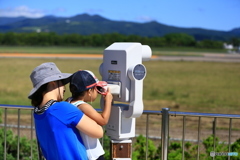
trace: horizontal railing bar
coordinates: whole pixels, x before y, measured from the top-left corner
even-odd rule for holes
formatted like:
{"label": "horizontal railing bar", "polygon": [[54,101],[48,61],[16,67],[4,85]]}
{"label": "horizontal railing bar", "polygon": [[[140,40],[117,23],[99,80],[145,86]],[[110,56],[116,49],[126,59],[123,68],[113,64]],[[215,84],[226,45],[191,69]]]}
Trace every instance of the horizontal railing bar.
{"label": "horizontal railing bar", "polygon": [[[6,124],[6,127],[9,128],[15,128],[28,129],[34,129],[36,128],[28,125],[18,125],[20,126],[11,124]],[[0,127],[5,127],[5,124],[0,124]]]}
{"label": "horizontal railing bar", "polygon": [[220,114],[210,113],[206,113],[190,112],[181,112],[169,111],[169,115],[172,116],[188,116],[203,117],[211,117],[215,118],[213,117],[228,118],[238,118],[236,119],[240,118],[240,115],[234,114]]}
{"label": "horizontal railing bar", "polygon": [[143,113],[146,114],[160,115],[162,114],[162,111],[148,110],[144,110]]}
{"label": "horizontal railing bar", "polygon": [[[205,117],[211,117],[215,118],[213,117],[230,118],[238,118],[236,119],[240,118],[240,115],[234,114],[224,114],[210,113],[206,113],[190,112],[183,112],[173,111],[169,111],[169,115],[172,116],[191,116],[200,117],[198,116]],[[18,105],[14,105],[0,104],[0,108],[7,108],[24,109],[34,109],[34,107],[30,106]],[[148,114],[161,115],[162,113],[162,111],[146,110],[143,111],[144,114]],[[95,109],[99,112],[103,111],[100,109],[99,109]]]}
{"label": "horizontal railing bar", "polygon": [[18,105],[12,105],[4,104],[0,104],[0,108],[7,108],[20,109],[34,109],[34,107],[32,106]]}

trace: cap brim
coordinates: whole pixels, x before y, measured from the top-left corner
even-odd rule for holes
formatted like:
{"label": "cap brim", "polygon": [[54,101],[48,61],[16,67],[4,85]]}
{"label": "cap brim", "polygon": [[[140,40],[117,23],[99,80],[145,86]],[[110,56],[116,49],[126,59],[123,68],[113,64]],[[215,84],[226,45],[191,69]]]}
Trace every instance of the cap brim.
{"label": "cap brim", "polygon": [[107,86],[107,82],[105,81],[99,81],[98,80],[97,85],[102,86]]}
{"label": "cap brim", "polygon": [[63,85],[65,85],[70,82],[70,77],[71,79],[72,74],[66,73],[62,73],[60,74],[55,75],[51,76],[50,76],[42,80],[42,82],[37,84],[30,92],[28,96],[29,99],[32,99],[32,97],[37,90],[43,85],[50,82],[54,81],[63,80],[62,83],[63,81]]}

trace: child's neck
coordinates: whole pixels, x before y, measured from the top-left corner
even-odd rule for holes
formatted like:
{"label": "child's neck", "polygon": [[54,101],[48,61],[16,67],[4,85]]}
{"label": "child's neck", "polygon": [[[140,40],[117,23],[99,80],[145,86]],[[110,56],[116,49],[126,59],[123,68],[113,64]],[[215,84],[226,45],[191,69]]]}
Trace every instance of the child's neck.
{"label": "child's neck", "polygon": [[84,97],[76,97],[78,98],[74,98],[70,101],[73,102],[80,101],[84,101]]}

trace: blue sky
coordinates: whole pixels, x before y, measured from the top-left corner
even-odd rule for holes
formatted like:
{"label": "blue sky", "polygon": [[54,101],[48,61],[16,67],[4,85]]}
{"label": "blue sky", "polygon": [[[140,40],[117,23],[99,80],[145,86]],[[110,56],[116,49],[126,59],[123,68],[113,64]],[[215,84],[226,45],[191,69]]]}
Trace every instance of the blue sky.
{"label": "blue sky", "polygon": [[225,31],[240,27],[240,0],[120,0],[80,0],[10,0],[0,0],[0,17],[13,17],[24,16],[34,18],[36,18],[48,15],[53,15],[63,17],[70,17],[79,14],[87,13],[91,15],[99,15],[111,20],[122,21],[130,21],[142,23],[152,21],[153,20],[166,25],[179,27],[190,28],[194,27],[207,29],[211,29]]}

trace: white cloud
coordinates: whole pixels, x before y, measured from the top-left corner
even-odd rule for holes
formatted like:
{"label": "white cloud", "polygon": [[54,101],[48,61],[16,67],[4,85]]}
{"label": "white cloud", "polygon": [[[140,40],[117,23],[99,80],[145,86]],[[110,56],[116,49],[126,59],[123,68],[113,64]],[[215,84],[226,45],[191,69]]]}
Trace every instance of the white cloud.
{"label": "white cloud", "polygon": [[66,9],[64,8],[55,8],[53,11],[53,13],[57,14],[55,13],[61,13],[66,12]]}
{"label": "white cloud", "polygon": [[139,22],[148,22],[156,20],[155,19],[151,17],[147,16],[140,16],[134,19]]}
{"label": "white cloud", "polygon": [[39,18],[44,16],[45,15],[43,10],[33,9],[31,9],[26,6],[18,6],[20,7],[12,8],[8,8],[0,9],[0,16],[3,17],[17,17],[22,16],[30,18]]}

